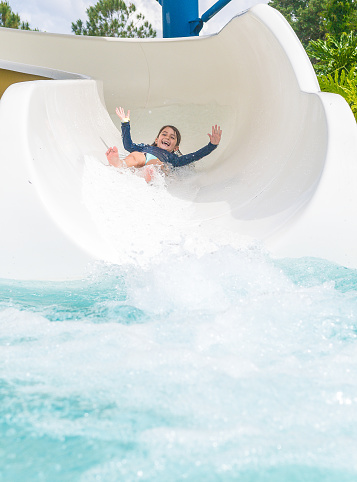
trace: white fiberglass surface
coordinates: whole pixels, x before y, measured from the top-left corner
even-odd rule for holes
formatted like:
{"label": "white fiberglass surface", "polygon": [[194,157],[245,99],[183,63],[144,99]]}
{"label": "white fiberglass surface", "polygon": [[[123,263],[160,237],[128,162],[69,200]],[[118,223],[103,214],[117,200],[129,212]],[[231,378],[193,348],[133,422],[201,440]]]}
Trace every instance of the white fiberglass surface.
{"label": "white fiberglass surface", "polygon": [[[195,163],[196,177],[194,194],[168,186],[170,203],[185,204],[191,212],[188,223],[233,233],[238,237],[249,235],[263,241],[281,231],[311,201],[325,166],[329,141],[325,108],[317,92],[317,83],[310,64],[297,39],[282,17],[268,6],[260,6],[231,21],[219,34],[205,38],[152,41],[93,38],[78,38],[46,34],[0,31],[0,35],[8,40],[9,50],[0,54],[19,61],[77,72],[97,80],[60,81],[40,82],[32,86],[13,86],[3,95],[11,118],[12,106],[23,95],[22,105],[29,107],[21,122],[23,130],[15,138],[23,150],[19,159],[24,165],[20,167],[12,163],[2,168],[12,171],[15,186],[10,190],[30,193],[28,183],[33,178],[36,182],[32,184],[33,217],[40,218],[43,233],[36,229],[31,235],[34,247],[51,231],[73,245],[72,260],[80,250],[90,257],[110,261],[117,259],[107,248],[108,241],[96,227],[104,222],[83,207],[81,196],[83,167],[88,157],[95,158],[102,167],[106,145],[120,144],[120,125],[113,111],[118,104],[131,111],[132,134],[135,142],[151,143],[162,125],[175,124],[182,132],[182,152],[187,153],[198,149],[208,142],[207,134],[213,124],[219,124],[224,132],[219,148],[207,158]],[[122,198],[122,212],[136,210],[130,199],[139,197],[133,192]],[[63,275],[54,262],[53,271],[45,268],[39,276],[55,279]],[[67,55],[45,56],[41,47],[44,41],[51,52],[66,51]],[[36,278],[36,273],[24,272],[17,266],[15,272],[28,279]],[[6,243],[11,246],[18,233],[9,233]],[[122,230],[121,247],[131,232]],[[4,149],[10,158],[13,141]],[[168,225],[176,220],[167,212]],[[21,187],[17,171],[24,172]],[[107,111],[104,107],[100,85],[103,89]],[[8,115],[3,114],[3,123],[8,126]],[[18,126],[6,127],[13,134]],[[317,199],[320,206],[324,206],[324,199]],[[23,226],[20,215],[16,226]],[[300,233],[306,232],[306,226],[301,226]],[[297,236],[295,245],[302,246]],[[19,266],[25,264],[17,257]],[[116,121],[117,131],[111,121]],[[133,227],[132,240],[136,238]],[[5,273],[11,273],[11,265]],[[314,223],[315,211],[311,216]]]}

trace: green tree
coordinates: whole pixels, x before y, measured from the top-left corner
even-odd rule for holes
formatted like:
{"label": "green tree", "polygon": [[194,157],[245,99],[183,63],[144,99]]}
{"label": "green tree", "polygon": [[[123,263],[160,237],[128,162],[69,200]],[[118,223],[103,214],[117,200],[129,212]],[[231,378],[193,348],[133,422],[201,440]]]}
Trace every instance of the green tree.
{"label": "green tree", "polygon": [[306,48],[310,40],[323,39],[327,31],[324,22],[325,17],[326,1],[328,0],[272,0],[269,5],[280,11],[290,24],[299,38],[304,47]]}
{"label": "green tree", "polygon": [[324,23],[327,30],[331,35],[338,36],[343,33],[347,33],[357,28],[357,9],[356,5],[353,0],[327,0],[325,12],[325,19]]}
{"label": "green tree", "polygon": [[100,0],[93,6],[89,7],[86,11],[88,18],[85,25],[80,19],[72,23],[72,31],[77,35],[101,36],[110,37],[125,37],[130,38],[137,37],[141,38],[148,37],[156,37],[156,32],[148,21],[146,21],[143,15],[136,12],[136,7],[132,2],[127,6],[123,0]]}
{"label": "green tree", "polygon": [[343,32],[347,33],[357,28],[357,9],[355,0],[271,0],[270,5],[282,13],[288,21],[296,33],[305,49],[311,40],[324,39],[327,33],[338,36]]}
{"label": "green tree", "polygon": [[18,14],[13,12],[8,2],[9,1],[0,1],[0,27],[15,28],[15,29],[30,30],[29,23],[22,21]]}

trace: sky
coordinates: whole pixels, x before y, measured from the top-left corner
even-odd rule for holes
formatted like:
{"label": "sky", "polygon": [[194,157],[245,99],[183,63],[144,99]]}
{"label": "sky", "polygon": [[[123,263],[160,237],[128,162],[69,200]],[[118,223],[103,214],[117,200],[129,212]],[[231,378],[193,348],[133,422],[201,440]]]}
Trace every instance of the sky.
{"label": "sky", "polygon": [[[42,31],[53,33],[71,34],[71,23],[79,19],[86,20],[86,9],[96,4],[98,0],[8,0],[11,7],[14,12],[19,14],[22,20],[29,22],[31,28],[37,28]],[[249,7],[258,3],[267,3],[267,0],[231,0],[231,2],[226,6],[203,27],[201,35],[216,33],[235,16]],[[157,0],[130,0],[130,2],[135,4],[137,8],[153,26],[156,31],[158,37],[162,37],[161,7]],[[218,0],[199,0],[199,12],[200,16],[208,10]]]}

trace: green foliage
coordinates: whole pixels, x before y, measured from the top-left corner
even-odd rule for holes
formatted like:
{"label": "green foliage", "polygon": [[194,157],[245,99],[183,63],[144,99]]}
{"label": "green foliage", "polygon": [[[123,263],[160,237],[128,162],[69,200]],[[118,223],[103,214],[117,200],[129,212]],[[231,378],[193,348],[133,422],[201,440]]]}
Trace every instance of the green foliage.
{"label": "green foliage", "polygon": [[110,37],[126,37],[130,38],[137,37],[141,38],[150,37],[156,37],[156,32],[148,21],[145,21],[144,17],[141,13],[136,13],[136,9],[135,5],[131,3],[127,6],[123,0],[100,0],[93,6],[89,7],[86,11],[88,17],[85,26],[81,20],[72,23],[72,31],[77,35],[101,36]]}
{"label": "green foliage", "polygon": [[30,30],[29,23],[22,21],[18,14],[13,12],[8,2],[9,1],[0,1],[0,27],[15,28],[15,29]]}
{"label": "green foliage", "polygon": [[324,37],[327,32],[324,22],[326,5],[327,0],[272,0],[269,5],[280,11],[290,24],[299,38],[304,47],[306,47],[310,41],[324,38]]}
{"label": "green foliage", "polygon": [[325,75],[332,74],[337,71],[339,73],[343,70],[350,71],[353,66],[357,64],[357,34],[352,31],[349,34],[343,33],[337,38],[331,35],[327,36],[326,40],[311,41],[306,49],[308,54],[313,61],[315,70],[318,75]]}
{"label": "green foliage", "polygon": [[326,29],[328,33],[335,36],[339,36],[343,33],[347,33],[351,31],[356,29],[357,25],[357,14],[356,5],[353,0],[327,0],[325,12],[325,18],[324,22]]}
{"label": "green foliage", "polygon": [[335,70],[334,74],[320,75],[318,78],[321,90],[326,92],[330,92],[338,94],[344,97],[351,109],[357,122],[357,70],[355,65],[349,71],[344,69],[341,71]]}
{"label": "green foliage", "polygon": [[271,0],[270,5],[282,13],[289,22],[305,48],[313,40],[324,39],[327,34],[338,36],[344,32],[348,33],[352,30],[357,29],[357,9],[355,0]]}
{"label": "green foliage", "polygon": [[280,11],[290,23],[306,50],[312,61],[317,74],[321,90],[338,94],[345,98],[357,121],[357,35],[355,31],[357,27],[357,7],[353,0],[274,0],[269,4]]}
{"label": "green foliage", "polygon": [[349,105],[357,121],[357,34],[352,31],[349,34],[343,33],[339,36],[327,35],[326,40],[311,41],[307,49],[308,54],[314,63],[314,67],[317,74],[320,87],[322,91],[335,93],[343,96]]}

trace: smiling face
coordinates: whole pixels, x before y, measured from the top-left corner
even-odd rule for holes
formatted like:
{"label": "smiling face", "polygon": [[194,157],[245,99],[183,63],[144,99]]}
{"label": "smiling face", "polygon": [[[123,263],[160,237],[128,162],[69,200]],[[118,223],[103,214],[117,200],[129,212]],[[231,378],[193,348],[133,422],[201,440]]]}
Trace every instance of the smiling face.
{"label": "smiling face", "polygon": [[170,152],[172,152],[178,149],[178,141],[176,132],[170,127],[169,126],[165,126],[161,131],[155,141],[156,146],[166,150]]}

